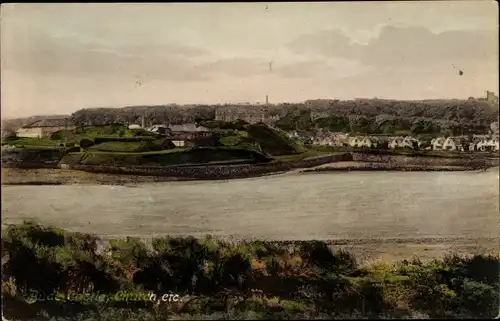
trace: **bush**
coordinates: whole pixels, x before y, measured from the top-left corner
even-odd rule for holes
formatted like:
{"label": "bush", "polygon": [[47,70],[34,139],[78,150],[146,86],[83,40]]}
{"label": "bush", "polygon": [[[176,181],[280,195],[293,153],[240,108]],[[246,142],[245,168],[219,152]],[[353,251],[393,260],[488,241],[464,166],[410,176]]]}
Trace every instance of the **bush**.
{"label": "bush", "polygon": [[[496,274],[499,257],[478,255],[473,257],[451,255],[425,263],[416,259],[395,264],[377,262],[359,267],[352,255],[342,251],[331,251],[325,242],[313,241],[284,244],[259,241],[236,243],[225,242],[209,237],[203,239],[166,237],[152,240],[151,248],[137,238],[110,240],[107,248],[99,249],[97,238],[88,234],[72,233],[26,221],[23,225],[7,227],[2,236],[3,270],[2,294],[4,315],[7,319],[36,320],[43,314],[52,319],[86,320],[99,314],[102,319],[156,320],[160,314],[185,318],[203,317],[246,318],[337,318],[341,317],[404,318],[419,316],[449,318],[492,317],[498,312],[499,278]],[[63,297],[62,301],[31,302],[28,298],[34,291],[48,295],[74,293],[101,293],[111,297],[122,291],[134,294],[153,292],[160,296],[171,291],[185,297],[185,303],[156,305],[149,301],[99,302],[73,296],[72,302]]]}
{"label": "bush", "polygon": [[89,148],[95,144],[95,142],[93,140],[86,138],[79,140],[79,146],[83,148]]}

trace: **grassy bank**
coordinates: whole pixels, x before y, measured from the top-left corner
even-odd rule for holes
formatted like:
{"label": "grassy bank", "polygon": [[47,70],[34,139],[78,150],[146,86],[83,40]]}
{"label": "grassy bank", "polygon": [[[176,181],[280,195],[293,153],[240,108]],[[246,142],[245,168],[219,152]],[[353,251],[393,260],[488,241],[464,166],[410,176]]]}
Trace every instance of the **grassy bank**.
{"label": "grassy bank", "polygon": [[131,166],[180,166],[207,164],[221,162],[232,163],[257,163],[270,161],[269,158],[255,151],[237,148],[221,147],[206,147],[202,148],[178,148],[158,151],[138,152],[120,152],[98,151],[91,151],[79,153],[71,153],[63,157],[61,163],[85,165],[108,165]]}
{"label": "grassy bank", "polygon": [[[255,241],[251,242],[230,243],[207,237],[200,240],[192,238],[161,238],[152,240],[150,244],[131,238],[110,241],[104,248],[94,236],[67,232],[59,229],[42,227],[32,223],[11,227],[2,232],[2,244],[4,316],[10,320],[40,320],[58,316],[58,320],[163,320],[177,318],[197,318],[201,317],[251,319],[406,317],[495,317],[498,311],[499,281],[499,257],[480,255],[466,257],[451,255],[424,263],[415,258],[392,264],[381,262],[360,265],[350,253],[329,248],[326,243],[317,241],[282,244]],[[151,292],[159,297],[167,293],[178,295],[177,300],[159,303],[151,302]]]}

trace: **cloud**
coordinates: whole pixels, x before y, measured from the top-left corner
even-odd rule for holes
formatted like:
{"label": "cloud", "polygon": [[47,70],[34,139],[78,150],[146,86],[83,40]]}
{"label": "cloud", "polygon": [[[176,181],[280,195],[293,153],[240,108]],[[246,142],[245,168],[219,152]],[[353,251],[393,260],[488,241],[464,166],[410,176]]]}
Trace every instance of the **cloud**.
{"label": "cloud", "polygon": [[286,64],[282,66],[278,64],[273,70],[273,72],[286,78],[312,78],[316,79],[320,78],[335,79],[340,79],[360,74],[366,72],[367,67],[358,62],[346,59],[336,58],[338,59],[324,59],[304,60]]}
{"label": "cloud", "polygon": [[472,30],[463,30],[447,31],[436,34],[423,27],[404,27],[386,26],[377,38],[373,38],[366,44],[355,43],[341,31],[337,30],[326,31],[300,36],[286,46],[292,51],[301,54],[319,54],[325,57],[343,57],[357,60],[368,65],[380,65],[413,64],[420,65],[446,62],[453,63],[453,60],[474,60],[479,61],[487,59],[497,59],[498,54],[497,43],[498,34],[494,31]]}
{"label": "cloud", "polygon": [[269,71],[269,62],[263,59],[257,58],[252,58],[236,57],[238,58],[222,59],[210,62],[201,63],[196,66],[196,68],[199,72],[209,74],[216,74],[214,73],[224,74],[235,77],[246,77],[263,74]]}
{"label": "cloud", "polygon": [[208,54],[205,50],[201,48],[173,44],[157,45],[132,45],[113,47],[90,41],[85,42],[75,36],[67,35],[52,36],[40,32],[38,33],[23,34],[22,29],[12,30],[1,35],[7,35],[2,42],[2,68],[26,73],[47,74],[54,74],[83,77],[91,77],[98,74],[125,76],[137,75],[144,78],[178,81],[193,81],[208,80],[206,76],[197,71],[193,59]]}

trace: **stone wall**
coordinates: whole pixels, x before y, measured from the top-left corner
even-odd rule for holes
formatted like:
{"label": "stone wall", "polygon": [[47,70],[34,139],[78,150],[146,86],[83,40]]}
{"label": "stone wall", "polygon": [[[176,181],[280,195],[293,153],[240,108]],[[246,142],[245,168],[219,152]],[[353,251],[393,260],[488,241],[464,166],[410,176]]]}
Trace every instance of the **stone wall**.
{"label": "stone wall", "polygon": [[15,148],[3,151],[2,152],[2,167],[9,168],[7,167],[28,168],[58,168],[58,164],[61,158],[61,153],[57,150],[33,150],[21,148]]}
{"label": "stone wall", "polygon": [[216,108],[215,115],[215,120],[222,121],[230,121],[243,120],[251,124],[262,122],[267,123],[273,123],[279,120],[280,115],[272,113],[269,109],[270,108],[253,106],[254,107],[246,107],[241,106],[237,107],[220,107]]}
{"label": "stone wall", "polygon": [[274,173],[287,171],[299,168],[308,168],[321,165],[328,163],[342,161],[348,161],[352,160],[352,156],[348,153],[318,157],[291,162],[281,162],[262,164],[224,165],[177,167],[149,167],[127,166],[103,166],[81,165],[71,165],[71,169],[79,170],[96,173],[120,174],[152,176],[177,177],[196,179],[218,179],[241,178],[257,176]]}
{"label": "stone wall", "polygon": [[392,155],[379,155],[353,152],[355,153],[351,153],[354,161],[384,164],[395,168],[399,166],[412,165],[425,167],[428,166],[461,166],[471,168],[478,168],[498,166],[499,162],[499,159],[481,158],[455,158],[433,157],[412,156]]}

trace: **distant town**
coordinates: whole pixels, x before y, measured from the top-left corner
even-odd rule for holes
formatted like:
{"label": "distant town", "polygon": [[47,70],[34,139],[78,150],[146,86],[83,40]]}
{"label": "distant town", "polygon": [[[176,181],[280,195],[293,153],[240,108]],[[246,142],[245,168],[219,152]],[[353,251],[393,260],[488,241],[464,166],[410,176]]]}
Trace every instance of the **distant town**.
{"label": "distant town", "polygon": [[[421,122],[425,122],[424,126],[431,128],[437,120],[433,119],[413,117],[411,127],[394,128],[388,131],[384,129],[390,124],[391,129],[399,119],[390,115],[380,121],[376,117],[373,123],[380,122],[381,131],[365,124],[361,134],[353,127],[351,118],[347,119],[348,125],[340,130],[332,130],[331,118],[338,122],[339,116],[335,116],[335,101],[325,101],[334,106],[321,109],[317,107],[318,101],[305,102],[303,110],[290,108],[290,104],[270,106],[266,95],[266,105],[246,106],[215,106],[212,118],[196,119],[189,117],[187,121],[177,120],[173,124],[170,119],[163,123],[154,123],[146,119],[147,109],[139,117],[135,112],[135,121],[110,121],[105,124],[92,121],[85,125],[108,125],[114,123],[120,123],[130,129],[150,132],[169,138],[175,147],[194,146],[214,146],[216,142],[213,131],[202,124],[209,122],[242,122],[250,124],[263,123],[295,140],[307,146],[319,146],[379,149],[402,149],[469,152],[478,151],[499,151],[498,121],[493,121],[483,126],[480,132],[476,129],[464,135],[464,122],[460,123],[449,121],[440,129],[431,131],[417,130]],[[48,139],[58,132],[76,129],[80,124],[72,117],[47,117],[27,124],[9,132],[2,129],[2,137],[15,136],[21,138],[29,138]],[[468,104],[469,102],[486,103],[492,106],[498,106],[498,96],[487,90],[484,98],[471,98],[460,106],[452,107],[446,105],[443,109],[451,110],[451,116],[457,118],[461,108],[468,114],[475,113],[475,105]],[[311,123],[309,127],[291,126],[283,121],[294,115],[296,119],[304,114],[305,120]],[[375,99],[369,100],[357,99],[354,103],[363,106],[367,104],[378,104],[387,105],[394,102]],[[428,103],[424,103],[437,109],[438,104],[432,101]],[[325,126],[320,126],[323,120],[329,120]],[[90,114],[86,118],[101,118]],[[454,125],[455,129],[447,130]],[[436,126],[443,126],[441,122]]]}

